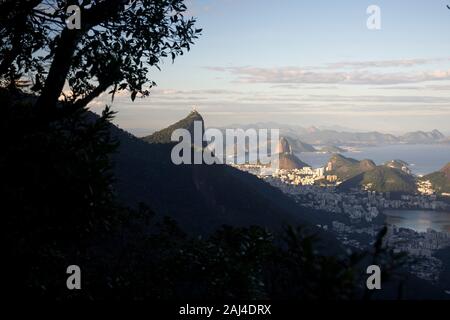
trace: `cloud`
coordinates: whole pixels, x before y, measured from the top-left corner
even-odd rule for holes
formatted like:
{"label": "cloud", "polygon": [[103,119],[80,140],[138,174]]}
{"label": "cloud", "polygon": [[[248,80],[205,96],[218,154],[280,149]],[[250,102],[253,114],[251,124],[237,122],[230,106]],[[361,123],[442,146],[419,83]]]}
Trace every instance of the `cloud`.
{"label": "cloud", "polygon": [[[300,106],[318,106],[325,107],[337,105],[341,108],[346,105],[356,105],[360,108],[370,107],[375,108],[385,105],[390,107],[396,106],[400,108],[418,106],[427,106],[438,107],[443,106],[450,110],[450,95],[440,96],[417,94],[412,95],[384,94],[359,94],[355,92],[351,94],[317,94],[315,90],[287,91],[279,91],[275,90],[263,91],[258,90],[246,91],[217,89],[195,90],[179,90],[166,88],[155,90],[147,99],[138,99],[132,103],[128,97],[119,97],[114,101],[113,105],[120,106],[121,109],[138,107],[141,108],[189,108],[194,105],[209,109],[225,107],[238,111],[242,108],[247,108],[253,105],[278,107],[291,105]],[[110,104],[110,100],[106,100],[103,105],[106,103]]]}
{"label": "cloud", "polygon": [[[426,58],[379,60],[363,61],[344,61],[324,64],[317,66],[300,66],[266,67],[243,66],[225,67],[218,66],[206,67],[209,70],[222,73],[226,72],[236,76],[236,81],[242,83],[268,83],[274,86],[294,89],[296,86],[304,84],[315,85],[345,84],[368,85],[385,85],[412,84],[430,81],[450,80],[450,69],[431,70],[425,71],[411,70],[408,72],[396,70],[392,72],[392,68],[401,68],[421,66],[438,63],[450,62],[450,58]],[[382,70],[387,68],[391,70]]]}
{"label": "cloud", "polygon": [[450,84],[442,84],[440,85],[422,85],[402,86],[387,86],[373,87],[370,89],[381,90],[406,90],[415,91],[428,90],[435,91],[450,92]]}
{"label": "cloud", "polygon": [[387,85],[411,83],[418,83],[428,81],[450,80],[450,70],[442,70],[415,72],[391,72],[385,73],[362,70],[346,71],[314,71],[299,67],[274,67],[270,68],[252,67],[209,67],[208,69],[220,72],[228,72],[236,76],[238,82],[245,83],[289,84],[346,84],[369,85]]}
{"label": "cloud", "polygon": [[443,62],[450,61],[450,58],[433,58],[429,59],[421,58],[417,58],[415,59],[402,59],[365,61],[347,61],[332,63],[327,64],[325,68],[333,69],[350,68],[355,69],[378,68],[401,67],[410,67]]}
{"label": "cloud", "polygon": [[310,101],[333,102],[354,102],[377,103],[381,102],[386,103],[397,103],[420,104],[449,104],[449,110],[450,108],[450,97],[421,96],[398,96],[376,95],[370,96],[364,95],[354,96],[332,95],[310,95],[306,98]]}

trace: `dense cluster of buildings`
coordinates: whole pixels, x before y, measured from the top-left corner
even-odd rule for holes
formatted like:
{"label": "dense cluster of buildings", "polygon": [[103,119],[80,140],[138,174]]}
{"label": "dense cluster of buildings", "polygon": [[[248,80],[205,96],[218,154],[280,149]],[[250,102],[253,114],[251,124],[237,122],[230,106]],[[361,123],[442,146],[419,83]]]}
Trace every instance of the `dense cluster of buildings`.
{"label": "dense cluster of buildings", "polygon": [[[304,206],[335,213],[342,213],[352,219],[361,220],[370,222],[379,215],[379,212],[385,209],[418,209],[441,210],[448,210],[450,206],[446,202],[438,200],[434,194],[403,195],[399,198],[392,200],[389,192],[383,193],[372,191],[358,190],[354,190],[350,192],[338,192],[335,187],[336,176],[327,176],[324,168],[313,169],[309,167],[305,167],[298,169],[287,170],[283,169],[277,169],[270,175],[260,175],[260,167],[257,165],[241,165],[239,168],[259,176],[267,182],[280,189],[284,192],[294,197],[297,202]],[[331,182],[326,185],[316,183],[323,180]]]}
{"label": "dense cluster of buildings", "polygon": [[[394,253],[408,253],[407,260],[413,260],[415,263],[406,263],[406,267],[410,269],[410,272],[422,279],[434,282],[438,281],[443,265],[442,261],[435,257],[434,254],[437,250],[450,246],[450,234],[445,232],[440,232],[430,229],[425,232],[417,232],[411,229],[401,228],[392,225],[388,227],[387,233],[384,238],[384,243],[387,247],[392,248]],[[374,225],[363,227],[358,227],[334,220],[331,225],[331,230],[335,233],[338,240],[342,242],[346,246],[363,250],[367,249],[371,247],[381,227]],[[329,230],[328,226],[319,226],[325,230]],[[372,239],[361,242],[361,238]]]}
{"label": "dense cluster of buildings", "polygon": [[433,251],[444,248],[450,245],[450,234],[445,232],[439,232],[432,229],[427,229],[427,231],[419,233],[413,230],[404,228],[399,228],[395,226],[389,226],[386,238],[387,243],[392,247],[394,247],[396,252],[405,252],[415,256],[432,256]]}
{"label": "dense cluster of buildings", "polygon": [[297,186],[299,185],[303,186],[308,185],[314,185],[317,181],[326,179],[327,180],[332,178],[324,175],[325,171],[324,168],[320,168],[314,169],[310,167],[303,167],[303,168],[287,170],[285,169],[278,169],[273,173],[273,177],[280,180],[284,183]]}
{"label": "dense cluster of buildings", "polygon": [[[338,177],[335,175],[326,174],[326,171],[324,167],[319,168],[303,167],[302,168],[288,169],[276,169],[269,174],[275,179],[277,179],[286,184],[296,186],[308,186],[315,185],[320,183],[330,185],[336,185],[338,182]],[[239,169],[256,175],[262,178],[267,178],[267,173],[268,171],[266,167],[255,164],[234,164],[233,166]]]}
{"label": "dense cluster of buildings", "polygon": [[434,194],[435,190],[433,189],[431,181],[427,180],[419,180],[417,183],[417,189],[419,193],[426,195],[430,195]]}
{"label": "dense cluster of buildings", "polygon": [[385,239],[388,246],[398,253],[403,252],[407,253],[411,259],[414,259],[414,263],[409,265],[410,271],[420,278],[430,281],[437,281],[442,267],[442,261],[433,256],[434,252],[437,250],[450,246],[450,234],[445,232],[440,232],[430,229],[425,232],[420,233],[410,229],[403,228],[399,228],[395,226],[389,226]]}
{"label": "dense cluster of buildings", "polygon": [[[414,209],[437,210],[450,210],[449,204],[438,199],[431,188],[431,184],[426,181],[419,182],[418,187],[419,194],[413,195],[403,195],[393,198],[389,192],[385,193],[363,190],[356,190],[345,192],[339,192],[336,187],[337,177],[327,176],[325,168],[313,169],[309,167],[290,170],[276,170],[270,175],[261,175],[258,166],[247,166],[240,169],[253,173],[292,197],[298,203],[304,206],[336,214],[331,223],[317,226],[327,231],[333,231],[338,239],[349,248],[366,249],[372,246],[379,231],[383,225],[376,219],[384,209]],[[431,229],[420,233],[410,229],[396,227],[392,225],[388,227],[388,232],[384,239],[386,245],[394,249],[394,252],[406,252],[413,261],[409,267],[411,272],[420,278],[431,281],[437,281],[443,265],[442,261],[433,256],[434,251],[450,246],[450,234],[445,232],[438,232]]]}
{"label": "dense cluster of buildings", "polygon": [[[353,225],[346,224],[342,222],[334,220],[336,221],[332,221],[331,226],[332,231],[336,234],[337,239],[347,246],[364,250],[364,249],[368,249],[372,246],[373,238],[374,240],[382,227],[378,225],[370,225],[362,227],[357,227]],[[318,226],[327,231],[328,227],[329,226]],[[361,238],[366,238],[366,241],[362,241]]]}
{"label": "dense cluster of buildings", "polygon": [[302,205],[322,210],[339,213],[346,213],[350,216],[354,216],[354,218],[359,218],[364,215],[363,211],[367,212],[376,217],[378,211],[385,209],[416,209],[439,210],[450,210],[448,202],[440,201],[434,194],[430,195],[403,195],[393,200],[389,192],[383,193],[372,191],[356,190],[349,192],[338,192],[335,187],[331,186],[322,187],[318,185],[299,186],[290,184],[286,184],[283,180],[276,176],[264,177],[267,182],[279,188],[284,192],[295,197]]}

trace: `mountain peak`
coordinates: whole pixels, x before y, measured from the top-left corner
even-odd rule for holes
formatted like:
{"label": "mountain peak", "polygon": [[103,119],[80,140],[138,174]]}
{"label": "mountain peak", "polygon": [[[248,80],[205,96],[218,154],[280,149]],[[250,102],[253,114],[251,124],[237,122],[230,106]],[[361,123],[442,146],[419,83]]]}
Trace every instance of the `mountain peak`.
{"label": "mountain peak", "polygon": [[171,143],[171,136],[173,131],[177,129],[185,129],[189,131],[193,137],[194,133],[194,125],[195,121],[200,121],[202,124],[202,136],[204,131],[204,121],[202,117],[198,111],[194,108],[186,117],[169,126],[150,135],[142,138],[145,141],[151,143]]}
{"label": "mountain peak", "polygon": [[318,127],[312,126],[308,128],[307,127],[307,132],[310,133],[315,133],[320,131],[320,129],[316,128]]}
{"label": "mountain peak", "polygon": [[409,164],[406,162],[402,160],[396,159],[383,163],[385,164],[383,165],[392,168],[397,169],[409,174],[411,173],[411,170],[409,168]]}
{"label": "mountain peak", "polygon": [[376,167],[376,165],[373,161],[373,160],[368,159],[364,159],[360,161],[359,165],[361,169],[365,171],[368,170],[372,169]]}
{"label": "mountain peak", "polygon": [[304,162],[297,157],[292,151],[292,149],[288,141],[285,137],[280,137],[277,149],[278,156],[277,165],[279,169],[285,169],[289,170],[296,169],[304,167],[309,167],[309,165]]}
{"label": "mountain peak", "polygon": [[203,118],[199,112],[194,108],[190,111],[190,113],[183,119],[190,119],[194,118],[192,119],[203,121]]}
{"label": "mountain peak", "polygon": [[435,129],[429,132],[421,131],[409,132],[405,134],[401,137],[405,142],[412,143],[430,143],[437,142],[441,141],[445,139],[445,135],[440,132],[439,130]]}
{"label": "mountain peak", "polygon": [[201,114],[198,111],[194,106],[190,112],[187,117],[194,116],[196,116],[202,118]]}
{"label": "mountain peak", "polygon": [[285,137],[280,137],[278,145],[277,153],[281,153],[280,154],[284,153],[291,154],[292,152],[291,146],[290,145],[288,141]]}

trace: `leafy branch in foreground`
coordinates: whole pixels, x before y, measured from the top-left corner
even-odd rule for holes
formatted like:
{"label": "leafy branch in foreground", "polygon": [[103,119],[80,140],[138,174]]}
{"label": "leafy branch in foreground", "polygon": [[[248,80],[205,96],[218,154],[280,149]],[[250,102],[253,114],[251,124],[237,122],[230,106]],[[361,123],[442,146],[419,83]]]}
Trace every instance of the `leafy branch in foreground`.
{"label": "leafy branch in foreground", "polygon": [[[202,30],[195,27],[196,19],[186,17],[187,8],[183,0],[95,0],[78,2],[69,0],[29,0],[21,2],[7,0],[0,3],[0,10],[8,13],[0,18],[0,36],[2,40],[0,47],[0,80],[8,82],[10,86],[15,86],[20,79],[26,78],[33,84],[32,89],[40,96],[34,104],[47,116],[51,116],[61,95],[77,108],[81,108],[110,88],[113,96],[117,91],[128,90],[133,101],[137,95],[147,96],[151,87],[156,84],[150,78],[151,67],[159,69],[163,59],[167,57],[173,60],[184,51],[188,51]],[[80,5],[81,13],[81,29],[68,29],[65,23],[67,6],[75,4]],[[63,94],[63,89],[67,84],[70,94]]]}

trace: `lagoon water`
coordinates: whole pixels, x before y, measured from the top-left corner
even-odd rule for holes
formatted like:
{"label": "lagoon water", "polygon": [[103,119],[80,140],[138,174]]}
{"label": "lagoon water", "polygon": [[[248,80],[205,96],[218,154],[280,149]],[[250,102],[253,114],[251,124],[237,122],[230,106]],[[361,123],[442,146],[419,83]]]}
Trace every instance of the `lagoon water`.
{"label": "lagoon water", "polygon": [[[354,158],[359,160],[366,159],[371,159],[378,165],[391,160],[397,159],[405,161],[410,164],[410,168],[414,174],[422,175],[437,171],[450,161],[450,144],[421,144],[409,145],[404,144],[400,145],[394,145],[367,147],[361,147],[356,151],[343,152],[343,156]],[[298,154],[299,158],[303,161],[314,167],[324,167],[332,154],[307,152]]]}
{"label": "lagoon water", "polygon": [[444,212],[428,210],[385,210],[383,212],[386,217],[386,223],[400,227],[406,228],[414,230],[418,232],[425,232],[429,228],[437,231],[441,231],[450,232],[450,212]]}

